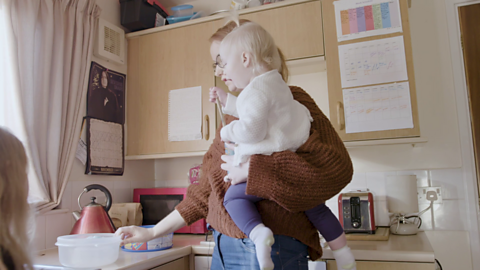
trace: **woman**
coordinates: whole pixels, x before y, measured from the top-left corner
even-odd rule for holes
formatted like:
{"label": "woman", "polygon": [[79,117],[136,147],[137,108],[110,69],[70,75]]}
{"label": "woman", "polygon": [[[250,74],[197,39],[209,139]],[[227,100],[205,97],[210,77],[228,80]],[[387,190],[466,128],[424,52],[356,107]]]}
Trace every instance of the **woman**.
{"label": "woman", "polygon": [[[272,258],[276,269],[308,269],[308,257],[314,261],[322,255],[318,233],[303,212],[304,211],[324,202],[336,194],[350,182],[353,172],[351,161],[345,147],[328,120],[308,94],[298,87],[290,87],[294,98],[309,109],[314,120],[308,141],[298,149],[296,153],[289,151],[275,153],[270,156],[262,155],[253,155],[249,162],[235,168],[228,156],[224,156],[225,146],[220,137],[218,128],[214,141],[205,155],[203,161],[201,178],[198,185],[191,185],[188,190],[187,198],[179,204],[173,212],[151,229],[135,227],[121,228],[116,232],[125,238],[124,243],[145,241],[173,231],[205,217],[213,233],[216,245],[213,253],[211,269],[258,269],[258,265],[253,242],[246,237],[233,222],[223,206],[224,195],[230,184],[223,180],[227,173],[221,169],[222,159],[229,161],[222,166],[239,181],[248,177],[247,186],[247,194],[265,198],[256,205],[265,225],[272,229],[276,241],[272,248]],[[235,27],[235,23],[231,22],[217,31],[210,39],[212,60],[216,62],[221,40]],[[234,85],[223,76],[222,69],[215,65],[215,74],[224,80],[230,91],[236,90]],[[288,73],[284,60],[282,66],[282,77],[286,80]],[[227,124],[236,118],[226,115]]]}
{"label": "woman", "polygon": [[27,234],[27,224],[29,224],[30,210],[27,199],[28,195],[27,159],[23,145],[14,135],[0,127],[0,211],[1,215],[0,222],[0,270],[21,270],[32,269],[30,254],[26,251],[29,241]]}

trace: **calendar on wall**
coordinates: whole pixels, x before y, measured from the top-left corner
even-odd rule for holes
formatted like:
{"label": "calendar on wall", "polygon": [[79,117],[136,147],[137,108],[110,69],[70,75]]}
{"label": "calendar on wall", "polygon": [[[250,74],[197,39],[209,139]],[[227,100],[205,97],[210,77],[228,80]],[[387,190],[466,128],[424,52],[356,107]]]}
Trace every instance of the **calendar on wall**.
{"label": "calendar on wall", "polygon": [[386,83],[408,80],[406,61],[403,36],[375,40],[344,45],[339,46],[339,57],[342,88],[356,87],[366,85]]}

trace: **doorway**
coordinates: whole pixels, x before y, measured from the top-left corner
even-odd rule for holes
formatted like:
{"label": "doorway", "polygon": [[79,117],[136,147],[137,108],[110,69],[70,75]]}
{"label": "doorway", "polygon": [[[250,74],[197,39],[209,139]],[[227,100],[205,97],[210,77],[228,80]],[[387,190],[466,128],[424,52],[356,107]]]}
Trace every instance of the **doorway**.
{"label": "doorway", "polygon": [[475,162],[477,177],[477,186],[480,195],[480,3],[470,4],[471,5],[460,6],[458,9],[463,56],[464,60],[465,76],[467,86],[469,105],[470,111]]}

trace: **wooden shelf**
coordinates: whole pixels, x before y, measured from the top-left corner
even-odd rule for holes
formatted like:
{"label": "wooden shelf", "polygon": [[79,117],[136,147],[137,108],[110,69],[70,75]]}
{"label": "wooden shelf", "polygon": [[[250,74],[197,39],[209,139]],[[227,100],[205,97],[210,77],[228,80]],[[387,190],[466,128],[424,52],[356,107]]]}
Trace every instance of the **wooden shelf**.
{"label": "wooden shelf", "polygon": [[174,153],[162,154],[142,155],[127,156],[126,155],[125,160],[138,160],[155,159],[172,158],[187,157],[202,156],[207,152],[205,151],[198,151],[196,152],[192,152]]}
{"label": "wooden shelf", "polygon": [[416,144],[429,142],[428,141],[425,137],[413,137],[411,138],[407,138],[385,139],[372,140],[358,141],[354,141],[344,142],[344,143],[347,148],[352,148],[368,146],[387,145],[407,144],[411,144],[414,147]]}
{"label": "wooden shelf", "polygon": [[[172,29],[205,22],[226,18],[228,14],[227,12],[217,14],[186,21],[172,24],[158,27],[151,28],[126,34],[125,36],[127,39],[135,37]],[[285,1],[281,1],[279,2],[261,6],[243,9],[238,11],[239,15],[247,14],[256,12],[288,6],[306,2],[319,1],[317,0],[287,0]]]}

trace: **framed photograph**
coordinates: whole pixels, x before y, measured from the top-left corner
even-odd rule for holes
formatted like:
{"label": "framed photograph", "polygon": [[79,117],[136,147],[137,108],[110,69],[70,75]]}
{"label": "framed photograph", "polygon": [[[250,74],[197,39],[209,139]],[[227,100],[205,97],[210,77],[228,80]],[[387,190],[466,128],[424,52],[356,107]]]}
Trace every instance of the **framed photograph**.
{"label": "framed photograph", "polygon": [[90,71],[87,98],[87,116],[106,121],[121,124],[123,125],[125,121],[125,87],[126,75],[106,68],[92,61]]}

